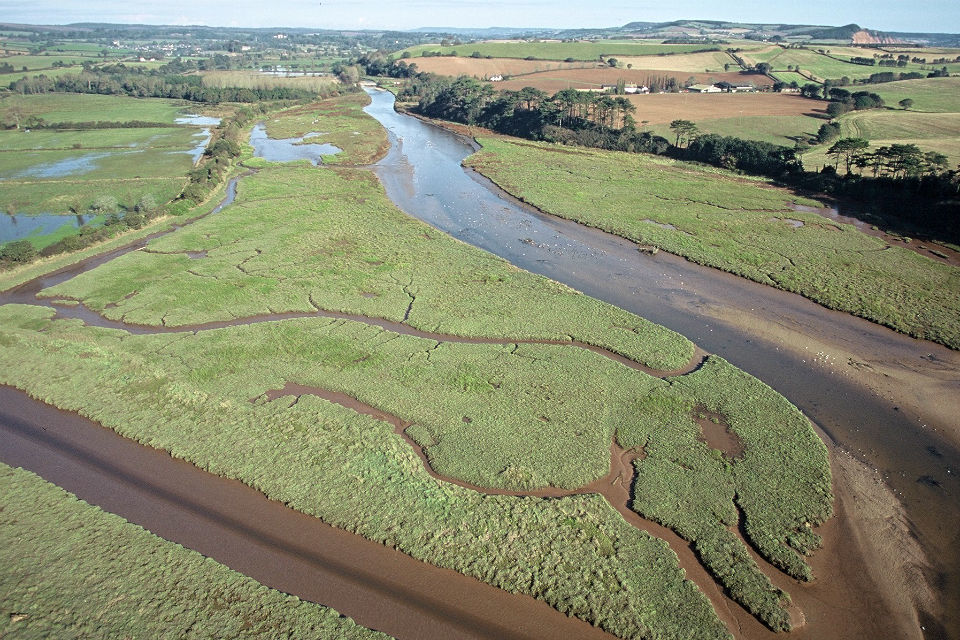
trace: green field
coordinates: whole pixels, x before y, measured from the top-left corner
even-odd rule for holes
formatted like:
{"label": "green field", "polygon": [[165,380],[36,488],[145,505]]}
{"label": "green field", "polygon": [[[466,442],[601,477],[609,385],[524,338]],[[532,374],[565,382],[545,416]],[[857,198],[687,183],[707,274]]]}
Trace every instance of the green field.
{"label": "green field", "polygon": [[944,112],[960,113],[960,77],[953,77],[918,79],[870,85],[869,90],[880,95],[888,106],[896,107],[900,100],[907,98],[914,100],[911,111]]}
{"label": "green field", "polygon": [[[642,244],[653,245],[689,259],[806,296],[828,307],[852,313],[916,336],[960,349],[960,301],[951,293],[957,290],[960,270],[899,247],[884,249],[884,241],[865,235],[849,225],[835,224],[817,215],[796,213],[787,206],[789,202],[810,203],[794,194],[718,170],[648,156],[588,150],[553,154],[551,145],[510,143],[504,139],[486,138],[483,150],[466,161],[510,192],[551,213],[607,230]],[[795,229],[783,221],[787,218],[802,221],[805,226]],[[672,230],[646,221],[675,225]],[[604,193],[602,204],[594,195]]]}
{"label": "green field", "polygon": [[[342,392],[405,419],[438,472],[490,487],[576,486],[606,473],[611,437],[647,452],[637,471],[661,478],[661,471],[706,479],[694,494],[716,508],[693,511],[682,520],[652,499],[635,504],[647,517],[672,524],[695,544],[709,567],[737,599],[776,629],[786,625],[781,599],[738,540],[724,533],[736,498],[755,546],[770,559],[800,578],[808,574],[800,553],[816,546],[816,538],[799,534],[830,514],[830,482],[825,450],[802,415],[774,392],[715,357],[696,373],[665,382],[574,346],[513,345],[519,337],[573,338],[601,345],[658,368],[673,368],[690,359],[690,344],[681,337],[442,235],[396,211],[367,171],[271,166],[241,182],[238,204],[46,293],[78,298],[107,315],[139,323],[172,325],[318,307],[398,320],[428,331],[495,338],[504,344],[467,344],[399,335],[357,322],[323,319],[293,320],[190,333],[137,336],[48,319],[47,309],[4,307],[2,358],[38,363],[27,371],[10,366],[4,380],[228,477],[237,477],[300,509],[427,560],[539,598],[627,637],[644,627],[664,637],[723,636],[724,632],[690,583],[683,583],[665,545],[628,526],[598,495],[545,500],[483,495],[431,479],[412,451],[388,426],[312,396],[268,402],[262,394],[291,382]],[[746,444],[743,460],[727,464],[698,439],[699,428],[690,418],[698,404],[723,413]],[[182,252],[203,250],[207,256],[193,261]]]}
{"label": "green field", "polygon": [[0,101],[0,113],[12,107],[19,107],[25,116],[36,115],[50,123],[63,122],[82,122],[89,121],[120,122],[136,120],[151,122],[172,122],[180,113],[196,107],[188,102],[154,98],[139,98],[86,94],[50,93],[21,96],[13,94]]}
{"label": "green field", "polygon": [[[810,116],[753,116],[697,120],[696,124],[701,132],[730,136],[751,140],[758,140],[784,146],[793,147],[797,140],[815,136],[819,127],[823,124],[824,120]],[[676,134],[665,124],[657,124],[645,128],[672,141]]]}
{"label": "green field", "polygon": [[200,129],[184,127],[159,127],[155,128],[120,128],[89,130],[68,130],[38,129],[27,132],[20,130],[10,130],[0,131],[0,156],[4,152],[19,152],[37,150],[115,149],[142,149],[146,148],[182,150],[196,144],[198,140],[195,136]]}
{"label": "green field", "polygon": [[[841,126],[841,136],[868,139],[870,143],[870,150],[893,144],[915,144],[924,152],[933,151],[947,155],[951,169],[960,163],[960,113],[930,113],[887,109],[853,112],[837,119]],[[824,144],[812,149],[803,156],[804,162],[809,168],[836,163],[836,159],[826,155],[831,144]]]}
{"label": "green field", "polygon": [[670,45],[621,41],[583,42],[554,42],[484,42],[446,46],[435,44],[418,45],[404,50],[409,52],[414,57],[421,56],[424,51],[438,52],[445,55],[454,52],[461,56],[469,56],[476,51],[481,55],[497,58],[524,58],[532,56],[538,59],[555,60],[563,60],[570,58],[577,60],[596,60],[601,56],[619,55],[626,56],[647,56],[666,55],[674,53],[688,53],[713,48],[709,45]]}
{"label": "green field", "polygon": [[0,634],[5,638],[127,637],[230,638],[238,637],[273,639],[278,637],[368,639],[388,637],[356,625],[333,610],[272,590],[198,553],[162,539],[145,530],[83,501],[29,472],[0,464],[0,493],[4,498],[0,516],[0,563]]}

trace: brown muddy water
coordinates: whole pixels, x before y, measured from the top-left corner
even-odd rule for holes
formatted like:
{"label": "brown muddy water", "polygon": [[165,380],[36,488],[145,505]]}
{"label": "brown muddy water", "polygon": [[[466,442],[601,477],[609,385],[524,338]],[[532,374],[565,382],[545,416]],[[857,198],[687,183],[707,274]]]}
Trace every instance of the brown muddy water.
{"label": "brown muddy water", "polygon": [[610,635],[527,596],[511,594],[450,570],[436,568],[385,546],[335,528],[271,500],[246,485],[211,474],[162,452],[126,439],[78,415],[53,408],[9,387],[0,386],[0,460],[9,465],[27,468],[89,502],[134,522],[162,537],[198,551],[266,585],[333,607],[364,625],[407,639],[548,638],[611,639]]}

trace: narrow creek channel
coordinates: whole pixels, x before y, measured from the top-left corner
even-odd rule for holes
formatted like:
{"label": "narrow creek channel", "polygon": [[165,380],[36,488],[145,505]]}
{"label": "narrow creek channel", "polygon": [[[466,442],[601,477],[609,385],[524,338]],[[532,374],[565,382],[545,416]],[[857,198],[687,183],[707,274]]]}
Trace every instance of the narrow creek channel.
{"label": "narrow creek channel", "polygon": [[[367,89],[373,101],[365,110],[387,128],[392,142],[390,153],[374,167],[390,198],[404,211],[459,239],[503,257],[515,265],[546,276],[680,332],[706,351],[718,354],[772,386],[801,408],[836,444],[878,471],[902,503],[914,534],[934,567],[929,576],[945,610],[937,622],[921,611],[913,637],[960,637],[960,536],[956,526],[960,519],[960,455],[956,434],[960,403],[960,354],[932,343],[912,339],[867,321],[826,309],[801,297],[694,264],[666,253],[643,254],[629,241],[536,211],[510,198],[483,177],[462,168],[460,162],[476,148],[458,135],[395,111],[391,93]],[[867,594],[851,595],[851,599],[871,597]]]}

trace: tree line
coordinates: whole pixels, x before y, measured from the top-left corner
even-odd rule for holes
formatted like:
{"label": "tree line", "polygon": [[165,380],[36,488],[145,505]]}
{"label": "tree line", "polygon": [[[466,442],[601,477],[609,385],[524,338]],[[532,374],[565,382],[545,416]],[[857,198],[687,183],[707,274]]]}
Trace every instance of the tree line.
{"label": "tree line", "polygon": [[[831,157],[865,169],[864,173],[840,175],[832,165],[819,172],[805,171],[797,148],[728,136],[701,133],[693,121],[675,120],[670,125],[675,137],[672,141],[638,127],[635,105],[624,97],[565,89],[551,95],[532,87],[496,93],[492,85],[464,76],[452,78],[422,73],[413,75],[398,95],[398,100],[417,103],[413,110],[425,116],[484,127],[504,134],[545,141],[623,151],[653,153],[769,177],[793,187],[854,198],[955,239],[959,236],[957,199],[960,194],[960,171],[949,169],[945,155],[923,152],[913,145],[891,145],[869,152],[858,143],[842,141],[831,150]],[[827,90],[832,103],[844,109],[871,109],[885,106],[878,94],[833,88]],[[839,138],[841,126],[834,122],[821,126],[822,143]]]}

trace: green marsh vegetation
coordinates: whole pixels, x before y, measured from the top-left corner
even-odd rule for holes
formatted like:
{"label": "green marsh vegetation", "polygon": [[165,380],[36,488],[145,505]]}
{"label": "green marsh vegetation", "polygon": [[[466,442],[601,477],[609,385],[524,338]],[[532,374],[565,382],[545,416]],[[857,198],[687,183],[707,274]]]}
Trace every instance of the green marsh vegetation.
{"label": "green marsh vegetation", "polygon": [[[0,381],[226,477],[236,478],[306,513],[422,559],[537,598],[625,637],[727,637],[705,597],[683,577],[667,544],[630,526],[600,495],[578,495],[555,499],[481,494],[431,477],[413,450],[389,425],[311,395],[267,401],[265,393],[293,382],[347,394],[404,420],[436,471],[482,486],[526,490],[541,486],[578,487],[608,472],[610,439],[645,452],[635,467],[650,491],[637,484],[634,508],[646,517],[666,524],[691,541],[704,563],[730,594],[772,628],[785,628],[784,594],[773,587],[731,529],[741,512],[750,541],[763,555],[795,577],[810,577],[802,556],[819,542],[807,529],[830,517],[830,473],[825,449],[798,411],[772,390],[713,356],[694,374],[663,380],[570,345],[514,344],[522,338],[582,340],[662,370],[681,368],[693,356],[692,344],[670,331],[465,245],[397,211],[371,173],[359,169],[269,165],[240,182],[238,201],[226,209],[44,293],[58,298],[79,300],[110,318],[148,325],[174,326],[317,308],[392,320],[437,333],[492,338],[494,343],[474,344],[401,335],[361,322],[321,318],[265,322],[207,331],[137,335],[54,318],[50,308],[16,305],[0,306]],[[728,460],[701,441],[693,417],[699,406],[722,414],[745,446],[741,459]],[[194,260],[186,252],[207,252]]]}
{"label": "green marsh vegetation", "polygon": [[[623,637],[728,638],[705,597],[684,576],[667,544],[628,525],[605,500],[596,494],[553,499],[485,495],[431,478],[410,446],[388,424],[312,396],[249,402],[288,379],[333,387],[344,374],[361,375],[363,370],[384,372],[407,356],[426,353],[435,342],[381,331],[362,324],[319,319],[267,323],[199,333],[128,336],[125,332],[85,327],[76,321],[51,321],[51,309],[9,304],[1,308],[3,382],[14,384],[55,405],[78,411],[127,436],[163,449],[221,476],[236,478],[301,511],[432,563],[453,569],[511,591],[531,594],[570,614],[592,621]],[[35,359],[38,366],[21,367],[24,358]]]}
{"label": "green marsh vegetation", "polygon": [[[483,138],[484,149],[465,161],[508,191],[550,213],[609,231],[644,245],[653,245],[687,259],[803,295],[827,307],[852,313],[917,337],[932,340],[956,348],[960,347],[960,303],[955,295],[959,270],[894,245],[885,250],[886,242],[857,231],[854,227],[789,209],[789,203],[813,206],[820,204],[767,184],[764,180],[736,175],[717,169],[643,155],[582,149],[557,154],[558,146],[534,143],[514,143],[502,138]],[[800,220],[804,226],[795,229],[786,219]]]}
{"label": "green marsh vegetation", "polygon": [[[673,457],[690,443],[642,416],[652,401],[677,386],[626,367],[593,352],[565,346],[509,344],[509,339],[575,337],[664,369],[680,367],[693,355],[688,342],[672,333],[550,281],[516,269],[498,259],[438,233],[395,210],[366,171],[273,166],[241,181],[238,202],[229,208],[45,293],[80,300],[107,316],[136,323],[173,326],[284,311],[310,311],[316,307],[396,320],[430,331],[504,339],[507,344],[459,344],[398,335],[359,323],[325,319],[289,321],[205,332],[124,338],[122,345],[143,344],[155,368],[170,372],[172,379],[139,381],[151,391],[137,405],[170,386],[203,394],[202,406],[221,403],[255,414],[237,420],[246,425],[264,424],[260,411],[278,412],[290,402],[265,402],[261,395],[290,381],[342,392],[412,423],[408,433],[422,445],[435,471],[482,486],[526,490],[548,484],[575,489],[607,473],[610,441],[614,434],[625,446],[647,445],[649,464],[676,465]],[[762,424],[784,430],[780,438],[796,445],[787,457],[774,450],[743,428],[748,458],[775,468],[793,465],[792,456],[802,455],[819,474],[785,485],[793,511],[779,513],[784,495],[767,502],[760,473],[742,486],[765,498],[744,511],[769,536],[768,553],[771,559],[804,522],[818,523],[829,514],[829,476],[825,452],[806,423],[785,400],[768,389],[773,410],[758,410]],[[733,572],[717,562],[708,565],[732,594],[772,626],[782,626],[777,593],[761,575],[738,540],[725,540],[741,550]],[[179,420],[161,447],[192,447],[198,429]],[[709,399],[703,390],[679,393],[672,420],[681,425],[695,403]],[[80,334],[119,340],[123,333],[73,326]],[[238,431],[221,438],[246,444],[265,435]],[[699,513],[704,531],[717,533],[725,522]],[[174,453],[207,467],[211,453]],[[293,408],[316,405],[339,411],[322,400],[304,396]],[[696,389],[715,380],[700,374],[683,378]],[[726,480],[721,494],[710,499],[733,508],[727,495],[732,480]],[[158,444],[153,435],[120,431],[132,437]],[[703,443],[693,445],[708,462],[712,455]],[[191,261],[185,251],[207,251],[206,257]],[[11,357],[45,358],[10,348]],[[650,438],[670,443],[656,454]],[[250,473],[233,470],[228,475],[250,481]],[[37,393],[33,380],[14,383]],[[645,516],[672,522],[655,509]],[[751,583],[751,591],[737,587],[737,579]],[[620,520],[607,506],[605,519]],[[73,397],[68,406],[86,412]],[[118,417],[125,403],[115,401]]]}
{"label": "green marsh vegetation", "polygon": [[358,165],[373,163],[386,152],[389,146],[385,130],[373,119],[363,112],[362,108],[371,102],[367,93],[360,92],[278,112],[265,122],[268,136],[281,139],[299,137],[316,132],[321,134],[310,138],[303,143],[329,143],[341,148],[342,152],[324,159],[324,164],[345,164]]}
{"label": "green marsh vegetation", "polygon": [[[519,270],[506,262],[450,238],[406,216],[391,204],[374,176],[366,170],[272,166],[239,182],[238,200],[230,209],[151,243],[146,250],[131,253],[47,291],[46,295],[78,299],[107,317],[137,324],[179,326],[272,313],[313,311],[317,308],[400,321],[422,330],[466,336],[511,339],[577,340],[603,347],[659,370],[683,368],[693,355],[693,346],[685,338],[615,307],[580,294],[559,283]],[[207,251],[206,258],[191,261],[186,252]]]}
{"label": "green marsh vegetation", "polygon": [[162,539],[136,525],[90,505],[29,472],[0,464],[0,493],[5,497],[0,516],[0,563],[5,568],[0,575],[0,632],[5,638],[88,637],[275,638],[279,637],[369,639],[388,637],[357,625],[333,610],[272,590],[197,553]]}

